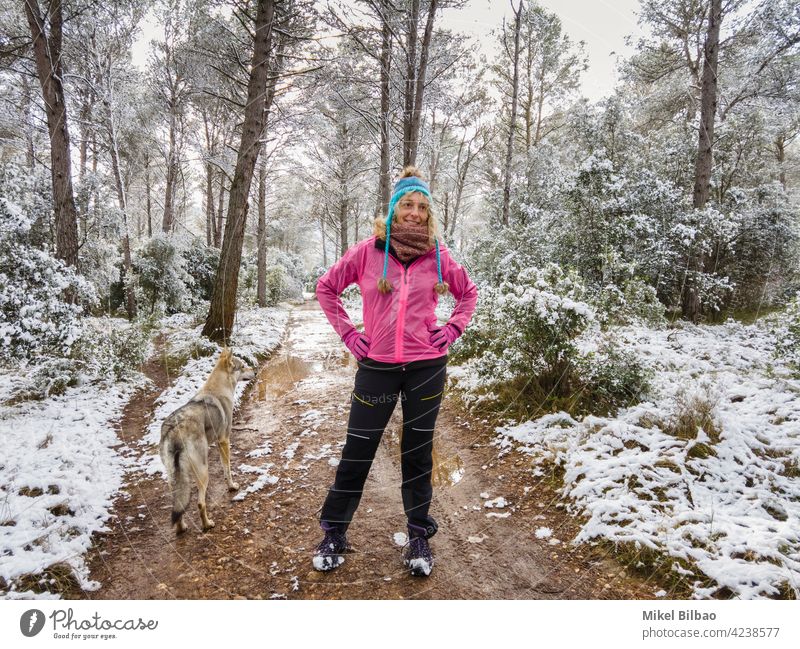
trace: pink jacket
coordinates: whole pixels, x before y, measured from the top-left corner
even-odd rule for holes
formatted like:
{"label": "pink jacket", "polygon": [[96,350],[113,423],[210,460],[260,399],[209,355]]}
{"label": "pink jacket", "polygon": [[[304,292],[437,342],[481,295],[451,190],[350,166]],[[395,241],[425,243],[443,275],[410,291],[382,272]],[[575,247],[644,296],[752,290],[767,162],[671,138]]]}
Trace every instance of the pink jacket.
{"label": "pink jacket", "polygon": [[[317,281],[316,294],[320,305],[335,330],[342,339],[355,328],[338,297],[350,284],[358,283],[362,295],[364,332],[370,339],[369,358],[380,362],[399,363],[441,357],[444,353],[430,344],[430,332],[437,327],[435,312],[439,296],[433,288],[438,280],[435,248],[410,262],[407,269],[391,253],[387,275],[394,289],[386,295],[377,290],[377,283],[383,272],[384,256],[383,245],[376,247],[376,237],[372,236],[355,244]],[[441,275],[457,302],[448,322],[463,333],[474,311],[477,300],[477,289],[464,268],[452,259],[446,247],[440,243]]]}

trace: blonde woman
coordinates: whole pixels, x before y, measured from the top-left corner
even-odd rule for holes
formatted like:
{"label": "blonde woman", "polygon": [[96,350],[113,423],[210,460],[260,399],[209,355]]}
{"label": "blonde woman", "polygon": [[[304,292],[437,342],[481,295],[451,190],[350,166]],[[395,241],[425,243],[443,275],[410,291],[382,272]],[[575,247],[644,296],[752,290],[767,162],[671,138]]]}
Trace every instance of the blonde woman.
{"label": "blonde woman", "polygon": [[[401,446],[402,498],[407,520],[409,542],[404,550],[403,560],[413,576],[429,576],[435,562],[428,541],[439,528],[428,512],[432,496],[432,447],[435,426],[445,384],[448,347],[464,332],[477,303],[477,289],[464,268],[454,261],[438,236],[436,222],[431,213],[431,190],[416,168],[408,167],[395,184],[385,220],[376,220],[374,236],[356,243],[319,279],[316,290],[318,300],[332,326],[358,361],[345,444],[334,482],[323,505],[320,520],[325,535],[316,550],[312,565],[318,570],[327,571],[342,565],[347,547],[346,532],[358,505],[375,452],[398,399],[402,403],[403,427]],[[338,296],[351,284],[358,283],[362,295],[364,332],[358,331],[349,318]],[[446,324],[438,326],[435,311],[439,297],[450,290],[457,304]]]}

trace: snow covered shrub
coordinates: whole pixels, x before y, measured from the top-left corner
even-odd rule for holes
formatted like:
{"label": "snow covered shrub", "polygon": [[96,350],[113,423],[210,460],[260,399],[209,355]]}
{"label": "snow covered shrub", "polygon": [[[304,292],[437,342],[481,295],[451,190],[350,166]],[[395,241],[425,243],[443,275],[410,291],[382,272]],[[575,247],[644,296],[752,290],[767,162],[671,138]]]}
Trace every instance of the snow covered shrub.
{"label": "snow covered shrub", "polygon": [[791,203],[785,189],[776,181],[750,189],[731,188],[726,195],[726,206],[736,213],[738,232],[736,240],[736,254],[725,258],[726,270],[736,286],[731,306],[749,311],[756,309],[760,310],[780,303],[787,286],[797,282],[799,276],[798,269],[798,237],[800,230],[797,208]]}
{"label": "snow covered shrub", "polygon": [[551,239],[541,236],[541,232],[557,219],[557,215],[531,208],[526,208],[528,213],[528,222],[517,224],[513,227],[498,230],[489,228],[475,237],[467,256],[471,264],[469,271],[475,281],[483,281],[496,285],[508,278],[515,277],[525,269],[533,267],[542,267],[555,257]]}
{"label": "snow covered shrub", "polygon": [[641,401],[649,386],[650,373],[641,363],[635,353],[625,350],[622,345],[606,335],[596,349],[578,357],[575,362],[574,382],[575,404],[570,411],[600,415],[609,414],[620,408],[630,406]]}
{"label": "snow covered shrub", "polygon": [[772,319],[774,332],[776,340],[776,355],[784,361],[788,366],[794,370],[796,376],[800,379],[800,292],[798,292],[794,299],[789,303],[784,314],[775,314]]}
{"label": "snow covered shrub", "polygon": [[659,326],[665,322],[664,307],[658,298],[655,288],[640,279],[631,279],[625,283],[622,289],[612,284],[602,287],[592,304],[596,309],[597,317],[603,327],[618,325],[636,325]]}
{"label": "snow covered shrub", "polygon": [[267,251],[267,265],[280,265],[285,271],[282,281],[280,297],[280,301],[302,301],[302,296],[303,286],[306,276],[306,272],[302,258],[298,255],[290,253],[270,247]]}
{"label": "snow covered shrub", "polygon": [[124,291],[121,280],[122,260],[122,251],[120,245],[103,239],[87,239],[81,247],[79,254],[81,269],[86,279],[92,283],[98,294],[99,307],[106,313],[110,313],[124,307],[125,299]]}
{"label": "snow covered shrub", "polygon": [[266,306],[272,307],[277,305],[285,291],[285,287],[288,280],[288,276],[285,269],[279,265],[272,265],[267,268],[265,274]]}
{"label": "snow covered shrub", "polygon": [[220,250],[212,246],[207,246],[202,239],[194,238],[184,250],[182,254],[186,261],[186,270],[193,280],[193,284],[189,287],[193,301],[210,301],[212,296],[214,283],[219,264]]}
{"label": "snow covered shrub", "polygon": [[148,240],[138,252],[133,263],[139,279],[139,288],[143,298],[140,302],[148,305],[151,314],[161,304],[168,312],[176,312],[184,308],[188,295],[187,287],[191,286],[193,282],[192,278],[186,271],[186,262],[172,238],[162,233],[158,233]]}
{"label": "snow covered shrub", "polygon": [[123,318],[87,318],[83,334],[75,344],[71,357],[82,364],[84,370],[91,379],[103,379],[118,381],[129,379],[139,371],[146,360],[149,348],[149,336],[147,324],[139,322],[131,323]]}
{"label": "snow covered shrub", "polygon": [[316,266],[308,275],[304,286],[304,290],[311,293],[315,293],[316,289],[317,282],[321,276],[323,276],[327,269],[322,266]]}
{"label": "snow covered shrub", "polygon": [[84,364],[71,358],[49,358],[33,367],[32,371],[27,380],[16,388],[12,396],[11,402],[16,402],[32,400],[42,400],[52,396],[62,395],[67,389],[84,382]]}
{"label": "snow covered shrub", "polygon": [[504,281],[497,287],[481,286],[481,297],[470,328],[470,335],[464,337],[462,345],[454,350],[454,361],[465,360],[478,380],[466,389],[492,393],[487,398],[515,404],[515,408],[524,412],[557,406],[556,399],[568,397],[571,391],[572,365],[579,355],[575,339],[596,322],[593,309],[575,297],[584,293],[583,287],[574,275],[567,273],[553,263],[543,268],[523,269],[513,280]]}
{"label": "snow covered shrub", "polygon": [[[735,253],[734,246],[739,230],[737,215],[729,211],[723,212],[711,205],[701,210],[695,209],[680,213],[666,235],[670,238],[670,247],[675,253],[675,262],[672,267],[663,269],[667,276],[665,282],[669,287],[668,302],[671,307],[679,308],[682,292],[685,286],[694,286],[697,290],[704,313],[719,311],[731,296],[735,286],[719,264],[722,259]],[[693,257],[697,259],[699,267],[695,270],[690,268],[689,259]]]}
{"label": "snow covered shrub", "polygon": [[[32,232],[36,215],[29,210],[30,198],[25,195],[25,182],[16,186],[4,171],[0,181],[0,283],[0,362],[9,363],[13,360],[31,360],[42,355],[66,355],[80,332],[81,303],[95,304],[97,299],[94,287],[70,267],[33,243],[35,238]],[[74,295],[76,304],[66,301],[64,296],[69,293]]]}
{"label": "snow covered shrub", "polygon": [[[267,306],[275,306],[281,301],[301,301],[305,272],[302,261],[298,256],[273,248],[268,248],[266,256],[266,282]],[[257,304],[257,253],[254,251],[243,257],[238,290],[241,303]]]}

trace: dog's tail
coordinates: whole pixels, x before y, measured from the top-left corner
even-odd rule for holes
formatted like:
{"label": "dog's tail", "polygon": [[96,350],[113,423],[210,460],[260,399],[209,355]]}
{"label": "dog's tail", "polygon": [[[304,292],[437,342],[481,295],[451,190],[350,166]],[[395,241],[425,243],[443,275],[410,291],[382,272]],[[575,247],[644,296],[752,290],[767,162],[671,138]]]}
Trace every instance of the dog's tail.
{"label": "dog's tail", "polygon": [[191,494],[190,468],[186,450],[181,440],[167,434],[168,431],[162,431],[162,441],[160,447],[161,458],[166,468],[172,490],[173,499],[172,516],[172,524],[174,525],[180,521],[188,506]]}

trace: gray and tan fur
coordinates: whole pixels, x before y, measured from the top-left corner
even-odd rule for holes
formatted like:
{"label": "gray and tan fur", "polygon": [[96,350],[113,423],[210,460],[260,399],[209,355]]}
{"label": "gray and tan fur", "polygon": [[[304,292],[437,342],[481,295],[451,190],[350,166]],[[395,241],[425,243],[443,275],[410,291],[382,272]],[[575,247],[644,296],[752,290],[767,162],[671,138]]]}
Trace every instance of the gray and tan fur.
{"label": "gray and tan fur", "polygon": [[172,523],[179,535],[187,529],[183,516],[188,506],[191,494],[191,476],[198,484],[198,504],[203,530],[207,531],[216,524],[208,517],[206,505],[206,493],[209,479],[208,464],[208,452],[210,444],[217,443],[222,461],[224,474],[229,490],[238,490],[238,485],[232,481],[230,465],[230,439],[235,388],[238,381],[254,379],[255,373],[233,354],[229,348],[225,348],[206,382],[193,398],[168,416],[163,422],[159,449],[161,458],[167,471],[173,497]]}

